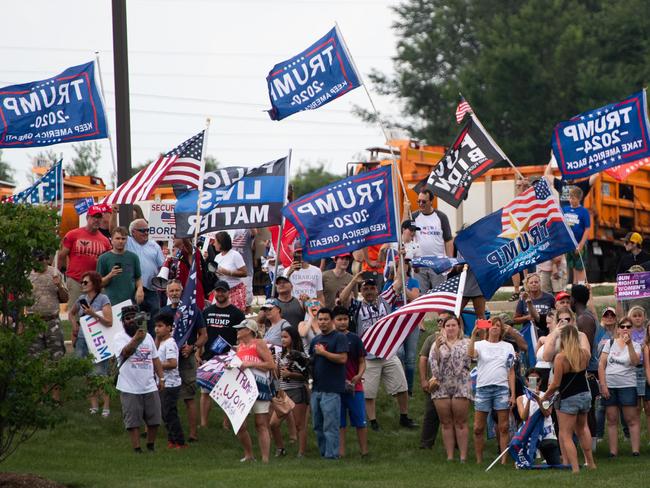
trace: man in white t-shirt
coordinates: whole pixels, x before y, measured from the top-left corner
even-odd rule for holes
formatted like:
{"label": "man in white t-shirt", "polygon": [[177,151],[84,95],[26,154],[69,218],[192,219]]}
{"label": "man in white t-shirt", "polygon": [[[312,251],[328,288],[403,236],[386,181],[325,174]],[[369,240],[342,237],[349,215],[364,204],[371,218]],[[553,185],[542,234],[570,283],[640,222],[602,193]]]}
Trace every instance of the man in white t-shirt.
{"label": "man in white t-shirt", "polygon": [[[448,218],[444,213],[433,208],[434,193],[426,187],[418,195],[418,205],[420,210],[413,214],[413,221],[418,229],[415,240],[419,245],[421,256],[446,256],[453,257],[453,238]],[[420,289],[424,292],[445,281],[445,276],[436,274],[431,268],[418,268],[415,276],[420,284]]]}
{"label": "man in white t-shirt", "polygon": [[286,272],[286,276],[293,286],[292,295],[303,302],[309,298],[318,298],[321,303],[325,303],[325,298],[323,293],[322,272],[319,268],[308,263],[302,260],[301,253],[294,252],[294,261]]}
{"label": "man in white t-shirt", "polygon": [[[124,424],[129,433],[132,446],[136,453],[141,453],[139,428],[143,420],[147,426],[147,449],[153,452],[158,427],[161,422],[161,407],[158,389],[164,389],[165,381],[163,370],[154,340],[146,331],[146,319],[138,314],[138,306],[128,306],[122,308],[122,318],[124,331],[116,334],[114,340],[118,357],[118,379],[116,387],[120,394]],[[159,380],[159,385],[155,385],[154,370]]]}

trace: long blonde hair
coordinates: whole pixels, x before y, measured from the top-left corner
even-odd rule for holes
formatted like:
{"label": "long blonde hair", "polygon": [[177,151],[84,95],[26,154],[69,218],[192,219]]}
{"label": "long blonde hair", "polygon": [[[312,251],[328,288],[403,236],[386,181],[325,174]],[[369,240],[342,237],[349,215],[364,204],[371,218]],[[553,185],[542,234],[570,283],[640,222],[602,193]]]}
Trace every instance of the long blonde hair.
{"label": "long blonde hair", "polygon": [[582,359],[578,329],[574,326],[567,326],[562,328],[560,335],[561,345],[561,349],[570,365],[571,369],[575,371],[580,371],[582,369],[581,359]]}

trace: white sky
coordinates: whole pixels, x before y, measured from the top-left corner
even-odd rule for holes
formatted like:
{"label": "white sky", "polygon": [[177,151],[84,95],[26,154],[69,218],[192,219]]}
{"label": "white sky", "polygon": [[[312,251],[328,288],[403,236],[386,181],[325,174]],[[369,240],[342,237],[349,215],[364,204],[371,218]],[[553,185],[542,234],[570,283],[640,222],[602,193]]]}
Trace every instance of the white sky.
{"label": "white sky", "polygon": [[[129,0],[127,12],[130,78],[132,162],[134,166],[171,149],[204,128],[206,115],[212,118],[207,153],[216,157],[223,166],[237,165],[250,166],[280,157],[293,147],[293,173],[307,162],[325,161],[329,170],[343,174],[346,162],[367,147],[384,144],[384,138],[379,127],[366,125],[350,113],[354,104],[370,108],[365,92],[360,88],[314,111],[302,112],[280,122],[271,121],[264,110],[270,108],[265,77],[273,65],[298,53],[322,36],[338,22],[360,72],[365,78],[372,68],[390,73],[395,52],[395,38],[390,27],[396,16],[390,8],[396,0]],[[0,86],[49,78],[71,66],[93,60],[95,50],[99,51],[111,131],[115,134],[111,9],[111,0],[24,0],[3,5],[3,34],[0,40]],[[4,159],[13,165],[19,188],[26,185],[30,158],[46,148],[4,149]],[[99,140],[103,153],[100,174],[108,184],[112,165],[107,140]],[[380,111],[396,112],[395,102],[372,95]],[[59,144],[50,148],[67,156],[73,154],[69,144]]]}

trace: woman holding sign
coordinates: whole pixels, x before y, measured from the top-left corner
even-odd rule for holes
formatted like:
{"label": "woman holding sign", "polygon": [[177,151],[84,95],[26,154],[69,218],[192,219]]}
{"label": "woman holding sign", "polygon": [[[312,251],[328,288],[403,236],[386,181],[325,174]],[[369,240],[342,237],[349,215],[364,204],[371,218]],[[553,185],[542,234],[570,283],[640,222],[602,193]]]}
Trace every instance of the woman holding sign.
{"label": "woman holding sign", "polygon": [[[69,314],[69,318],[72,325],[72,344],[78,357],[86,357],[90,355],[89,349],[80,322],[82,318],[90,324],[96,321],[105,327],[111,327],[113,323],[112,310],[109,298],[100,292],[102,288],[102,278],[100,274],[94,271],[89,271],[82,276],[80,284],[82,293],[73,306]],[[89,395],[90,405],[89,414],[94,415],[98,413],[98,395],[101,391],[103,402],[102,416],[107,418],[110,414],[110,400],[108,394],[98,385],[97,389]],[[109,358],[95,364],[95,368],[91,376],[98,377],[108,376]]]}

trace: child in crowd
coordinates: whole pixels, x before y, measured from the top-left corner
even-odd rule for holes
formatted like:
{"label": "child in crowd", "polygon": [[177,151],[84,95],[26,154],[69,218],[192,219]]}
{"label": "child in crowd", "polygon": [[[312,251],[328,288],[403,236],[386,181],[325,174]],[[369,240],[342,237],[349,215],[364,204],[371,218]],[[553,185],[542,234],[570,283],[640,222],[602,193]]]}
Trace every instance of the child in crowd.
{"label": "child in crowd", "polygon": [[580,188],[574,186],[569,189],[569,201],[570,205],[562,207],[566,222],[571,229],[578,244],[576,249],[566,254],[567,264],[568,269],[573,271],[573,275],[572,284],[586,282],[586,274],[584,266],[584,262],[586,259],[586,243],[591,225],[590,215],[588,211],[581,203],[583,192]]}
{"label": "child in crowd", "polygon": [[167,431],[168,443],[168,449],[181,449],[187,447],[178,413],[177,406],[181,385],[181,379],[178,368],[179,349],[172,335],[174,319],[171,314],[158,314],[155,319],[156,345],[164,373],[165,388],[159,391],[161,404],[162,416]]}

